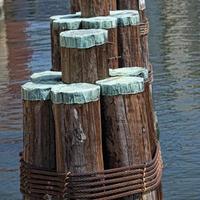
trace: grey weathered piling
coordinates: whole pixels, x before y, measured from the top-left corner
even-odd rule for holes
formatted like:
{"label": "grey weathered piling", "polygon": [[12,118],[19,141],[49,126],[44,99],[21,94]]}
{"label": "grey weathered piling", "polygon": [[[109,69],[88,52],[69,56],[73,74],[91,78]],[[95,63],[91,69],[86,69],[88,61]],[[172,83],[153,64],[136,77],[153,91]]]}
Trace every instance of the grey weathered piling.
{"label": "grey weathered piling", "polygon": [[[147,110],[144,95],[144,79],[139,77],[114,77],[96,82],[101,86],[101,90],[102,120],[102,127],[104,150],[104,160],[106,169],[118,168],[119,167],[130,166],[136,164],[140,164],[151,160],[153,156],[151,152],[150,135],[148,124]],[[155,192],[144,194],[142,193],[128,197],[122,198],[121,199],[144,199],[154,200]]]}
{"label": "grey weathered piling", "polygon": [[66,83],[75,83],[84,82],[93,83],[99,79],[104,77],[108,77],[108,70],[109,72],[108,63],[108,57],[106,49],[107,49],[108,34],[108,30],[98,29],[81,29],[83,30],[61,32],[60,36],[61,54],[62,81]]}
{"label": "grey weathered piling", "polygon": [[52,92],[51,97],[53,104],[53,109],[55,122],[56,138],[56,154],[57,172],[70,172],[74,174],[78,174],[90,172],[103,171],[103,164],[102,145],[101,130],[100,99],[100,90],[99,86],[84,83],[70,84],[69,85],[63,84],[58,85],[52,88]]}

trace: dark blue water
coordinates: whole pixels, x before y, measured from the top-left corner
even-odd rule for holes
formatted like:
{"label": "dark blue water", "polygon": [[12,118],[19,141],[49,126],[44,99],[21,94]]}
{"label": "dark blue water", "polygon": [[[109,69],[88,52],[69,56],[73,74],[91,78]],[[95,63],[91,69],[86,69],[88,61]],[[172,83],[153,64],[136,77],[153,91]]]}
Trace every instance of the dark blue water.
{"label": "dark blue water", "polygon": [[[155,106],[158,116],[161,135],[161,142],[163,155],[165,162],[165,168],[163,180],[163,184],[165,200],[200,200],[200,172],[199,168],[200,164],[200,0],[156,0],[152,1],[148,0],[148,12],[151,24],[150,47],[151,61],[154,67],[154,98]],[[0,200],[20,200],[21,196],[19,192],[18,154],[22,146],[22,115],[20,91],[20,85],[29,79],[30,75],[34,72],[50,69],[51,65],[50,55],[49,16],[57,14],[64,14],[68,12],[67,0],[18,0],[16,1],[6,0],[4,6],[4,13],[1,11],[0,30],[0,184]]]}

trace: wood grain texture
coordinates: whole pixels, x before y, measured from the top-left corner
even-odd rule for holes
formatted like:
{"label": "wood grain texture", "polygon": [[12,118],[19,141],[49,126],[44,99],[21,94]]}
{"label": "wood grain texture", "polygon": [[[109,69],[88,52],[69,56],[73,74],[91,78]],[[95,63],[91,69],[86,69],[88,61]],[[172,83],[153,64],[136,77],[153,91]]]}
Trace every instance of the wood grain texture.
{"label": "wood grain texture", "polygon": [[[80,11],[81,10],[80,6],[81,4],[81,0],[70,0],[70,3],[71,7],[70,5],[71,11],[71,13],[75,13]],[[109,10],[116,10],[117,8],[117,4],[116,0],[107,0],[109,3]],[[91,0],[90,1],[91,3]]]}
{"label": "wood grain texture", "polygon": [[[151,149],[150,134],[148,124],[148,118],[146,110],[147,110],[144,96],[143,92],[139,94],[135,95],[116,96],[110,97],[103,96],[101,100],[102,108],[102,123],[104,151],[104,156],[105,168],[107,169],[125,166],[142,163],[148,161],[152,159]],[[155,191],[147,194],[141,194],[128,197],[120,199],[131,200],[142,200],[146,199],[151,200],[155,200],[156,196]]]}
{"label": "wood grain texture", "polygon": [[118,60],[118,33],[117,28],[113,28],[108,30],[108,43],[107,47],[108,63],[108,67],[113,69],[118,68],[119,65]]}
{"label": "wood grain texture", "polygon": [[126,9],[138,10],[139,6],[138,1],[140,0],[117,0],[117,9],[120,10],[128,10]]}
{"label": "wood grain texture", "polygon": [[154,110],[152,94],[151,89],[152,86],[151,85],[149,82],[146,82],[145,85],[144,96],[146,107],[147,118],[149,131],[149,135],[151,150],[152,156],[155,153],[157,141],[158,140],[157,135],[157,130],[155,128],[155,123]]}
{"label": "wood grain texture", "polygon": [[102,78],[108,77],[108,70],[109,72],[108,65],[108,64],[107,44],[85,49],[79,49],[65,48],[61,48],[61,60],[62,78],[63,82],[68,83],[78,83],[82,82],[93,83],[98,80]]}
{"label": "wood grain texture", "polygon": [[[55,146],[55,134],[54,121],[52,109],[52,103],[49,101],[23,101],[23,114],[24,112],[23,119],[23,145],[24,143],[23,150],[24,154],[23,155],[25,161],[30,164],[36,167],[41,168],[48,170],[56,170]],[[34,200],[38,199],[30,196],[25,196],[25,200]]]}
{"label": "wood grain texture", "polygon": [[61,31],[58,29],[53,28],[53,25],[50,26],[51,36],[51,54],[52,66],[51,70],[54,71],[61,71],[61,59],[60,46],[60,42],[59,35]]}
{"label": "wood grain texture", "polygon": [[82,105],[62,105],[64,104],[57,105],[53,105],[54,114],[56,127],[56,145],[57,167],[57,172],[63,172],[68,171],[75,174],[80,173],[92,172],[101,171],[104,169],[102,147],[101,124],[100,106],[100,102],[98,101]]}
{"label": "wood grain texture", "polygon": [[70,7],[71,13],[75,13],[80,11],[81,0],[70,0]]}
{"label": "wood grain texture", "polygon": [[142,57],[142,49],[140,39],[140,29],[138,25],[136,25],[134,26],[118,27],[118,53],[120,57],[119,62],[119,67],[130,67],[139,66],[143,67],[144,65]]}
{"label": "wood grain texture", "polygon": [[110,4],[108,0],[81,0],[81,6],[80,4],[81,13],[82,17],[87,17],[104,16],[108,16],[109,14],[109,9],[110,11],[109,4]]}

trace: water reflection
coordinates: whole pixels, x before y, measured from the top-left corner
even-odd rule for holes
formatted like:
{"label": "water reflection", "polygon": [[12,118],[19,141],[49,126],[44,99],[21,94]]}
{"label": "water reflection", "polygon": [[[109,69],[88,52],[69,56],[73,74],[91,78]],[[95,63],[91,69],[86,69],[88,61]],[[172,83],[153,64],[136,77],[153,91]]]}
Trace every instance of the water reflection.
{"label": "water reflection", "polygon": [[[154,94],[156,109],[159,114],[161,134],[161,139],[166,165],[164,180],[165,199],[195,199],[199,199],[200,188],[199,187],[200,174],[197,167],[200,163],[199,149],[200,145],[200,136],[199,132],[200,128],[199,122],[200,112],[200,42],[199,11],[200,1],[186,1],[176,0],[170,1],[165,0],[161,1],[156,1],[149,5],[151,14],[152,24],[157,25],[156,30],[153,25],[150,42],[152,63],[154,63],[155,75]],[[150,9],[156,7],[157,11]]]}

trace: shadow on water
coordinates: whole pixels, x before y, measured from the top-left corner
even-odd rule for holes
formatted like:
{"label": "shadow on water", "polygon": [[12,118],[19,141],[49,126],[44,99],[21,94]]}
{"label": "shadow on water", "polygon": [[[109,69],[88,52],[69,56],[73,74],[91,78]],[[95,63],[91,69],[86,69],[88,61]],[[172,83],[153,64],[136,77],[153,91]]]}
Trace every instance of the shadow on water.
{"label": "shadow on water", "polygon": [[[166,200],[181,200],[186,199],[199,200],[200,189],[199,185],[200,177],[200,173],[198,167],[200,164],[200,157],[198,151],[200,148],[200,127],[199,123],[200,113],[200,32],[199,28],[200,14],[200,0],[193,0],[189,1],[183,0],[155,0],[153,1],[147,0],[148,8],[151,24],[150,44],[151,60],[154,66],[155,81],[154,82],[154,99],[159,121],[161,136],[162,149],[165,161],[164,190]],[[22,115],[20,91],[20,85],[29,79],[30,75],[34,72],[50,69],[51,65],[50,51],[49,22],[49,16],[57,14],[65,14],[68,10],[67,1],[59,0],[20,0],[18,1],[6,0],[0,22],[0,159],[0,183],[1,181],[0,191],[1,199],[5,200],[18,199],[22,199],[19,192],[18,165],[18,154],[22,146]]]}

